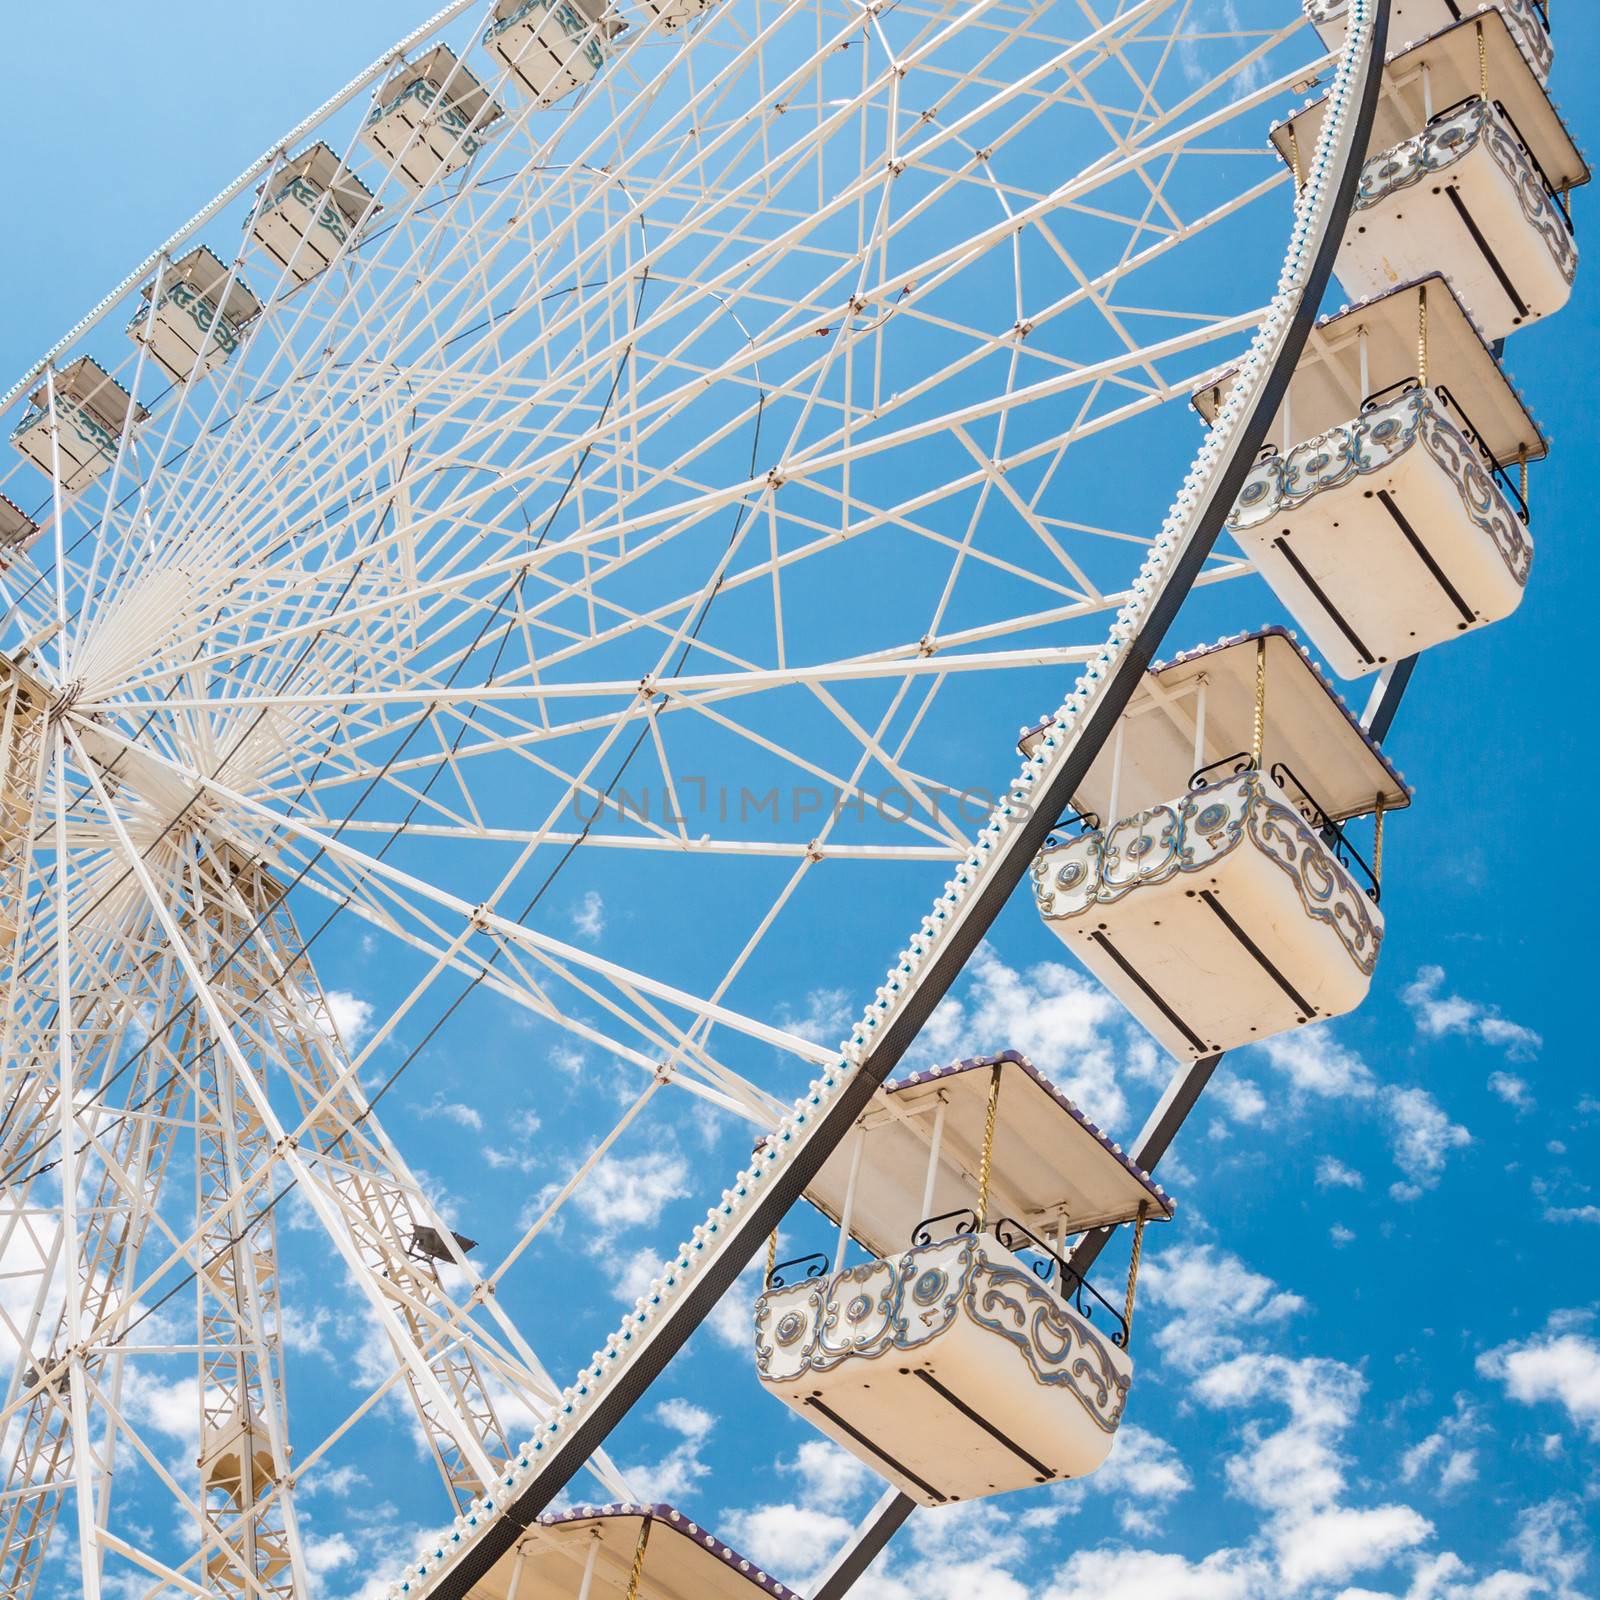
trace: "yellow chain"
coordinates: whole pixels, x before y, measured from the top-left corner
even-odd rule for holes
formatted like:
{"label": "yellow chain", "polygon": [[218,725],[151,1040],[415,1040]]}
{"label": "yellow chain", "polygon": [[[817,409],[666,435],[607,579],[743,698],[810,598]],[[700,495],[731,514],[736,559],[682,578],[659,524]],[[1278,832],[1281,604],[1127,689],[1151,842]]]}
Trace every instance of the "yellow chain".
{"label": "yellow chain", "polygon": [[1383,861],[1384,823],[1384,798],[1380,792],[1376,800],[1374,823],[1374,853],[1373,876],[1376,884],[1381,888]]}
{"label": "yellow chain", "polygon": [[1418,360],[1419,380],[1422,386],[1426,388],[1428,381],[1428,309],[1426,287],[1419,290],[1418,345]]}
{"label": "yellow chain", "polygon": [[1489,97],[1487,50],[1483,24],[1480,20],[1476,25],[1476,32],[1480,77],[1480,97],[1486,101]]}
{"label": "yellow chain", "polygon": [[647,1514],[643,1518],[629,1582],[626,1594],[626,1600],[639,1600],[640,1586],[646,1550],[651,1524],[651,1517]]}
{"label": "yellow chain", "polygon": [[1520,491],[1526,520],[1529,506],[1529,465],[1526,445],[1519,445],[1518,457],[1519,461]]}
{"label": "yellow chain", "polygon": [[1001,1070],[1001,1064],[996,1063],[992,1070],[987,1109],[985,1130],[980,1160],[978,1209],[978,1231],[982,1232],[987,1220],[993,1149],[996,1126]]}
{"label": "yellow chain", "polygon": [[769,1284],[775,1270],[778,1240],[778,1233],[775,1228],[768,1240],[766,1259],[766,1267],[765,1282]]}
{"label": "yellow chain", "polygon": [[1287,129],[1287,136],[1289,145],[1292,174],[1297,191],[1303,189],[1300,154],[1295,126],[1291,123]]}
{"label": "yellow chain", "polygon": [[1142,1238],[1145,1225],[1145,1219],[1142,1214],[1136,1221],[1126,1291],[1124,1318],[1126,1336],[1131,1340],[1131,1330],[1134,1309],[1137,1277],[1142,1249]]}
{"label": "yellow chain", "polygon": [[1264,751],[1266,700],[1266,654],[1267,642],[1264,635],[1257,643],[1255,698],[1252,740],[1252,765],[1257,771],[1261,767]]}

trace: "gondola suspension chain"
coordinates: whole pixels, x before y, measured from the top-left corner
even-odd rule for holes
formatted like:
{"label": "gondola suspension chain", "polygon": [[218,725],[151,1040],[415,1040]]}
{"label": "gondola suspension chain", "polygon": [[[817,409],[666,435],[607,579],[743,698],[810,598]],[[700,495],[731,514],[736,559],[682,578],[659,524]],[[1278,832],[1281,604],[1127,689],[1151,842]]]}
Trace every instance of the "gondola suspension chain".
{"label": "gondola suspension chain", "polygon": [[977,1217],[977,1232],[981,1234],[987,1223],[993,1152],[1001,1076],[1001,1066],[997,1063],[992,1069],[987,1105],[985,1129],[980,1159]]}
{"label": "gondola suspension chain", "polygon": [[643,1569],[652,1520],[648,1513],[642,1521],[626,1594],[626,1600],[639,1600]]}
{"label": "gondola suspension chain", "polygon": [[1125,1349],[1131,1344],[1131,1332],[1135,1303],[1137,1277],[1142,1253],[1142,1241],[1146,1220],[1142,1212],[1135,1222],[1126,1289],[1124,1315],[1123,1314]]}

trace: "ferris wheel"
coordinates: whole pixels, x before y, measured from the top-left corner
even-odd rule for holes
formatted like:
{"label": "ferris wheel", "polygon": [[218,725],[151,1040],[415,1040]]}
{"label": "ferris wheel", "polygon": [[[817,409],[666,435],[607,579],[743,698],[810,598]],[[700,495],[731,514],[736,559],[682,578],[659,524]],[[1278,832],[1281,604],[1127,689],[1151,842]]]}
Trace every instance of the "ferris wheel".
{"label": "ferris wheel", "polygon": [[[1548,18],[1523,0],[1457,20],[1421,0],[1119,0],[479,0],[447,6],[316,111],[137,268],[5,396],[13,456],[0,480],[3,725],[3,1337],[15,1358],[1,1414],[0,1592],[288,1596],[318,1593],[296,1505],[306,1484],[401,1436],[436,1467],[438,1538],[396,1554],[395,1594],[599,1599],[791,1592],[675,1510],[641,1504],[605,1438],[804,1196],[838,1234],[832,1259],[765,1264],[749,1404],[783,1399],[886,1478],[884,1514],[817,1592],[840,1596],[908,1510],[1094,1470],[1127,1403],[1139,1235],[1173,1207],[1150,1173],[1223,1050],[1358,1005],[1379,954],[1382,819],[1410,795],[1378,743],[1418,653],[1509,614],[1529,577],[1527,470],[1545,441],[1500,367],[1498,340],[1560,307],[1577,265],[1565,195],[1588,175],[1547,97]],[[1174,1056],[1173,1089],[1126,1152],[1001,1039],[979,1060],[887,1081],[1009,897],[1028,876],[1046,922]],[[578,1105],[559,1180],[512,1224],[450,1216],[378,1105],[424,1052],[468,1060],[509,1017],[527,1029],[529,1083]],[[685,1114],[741,1157],[703,1185],[707,1215],[586,1364],[542,1289],[564,1220],[617,1153]],[[339,1413],[299,1405],[284,1331],[351,1291],[370,1331],[371,1379]],[[984,1273],[1050,1334],[1017,1355],[1050,1407],[982,1389],[962,1289]],[[1283,627],[1152,664],[1180,604],[1197,628],[1232,633],[1270,607],[1372,701],[1355,713]],[[151,1382],[186,1387],[197,1451],[176,1465],[134,1402]],[[326,972],[364,940],[383,970],[357,1020]],[[860,1370],[893,1349],[918,1397],[874,1412]],[[1132,1250],[1122,1305],[1084,1275],[1121,1228]],[[861,1005],[831,1036],[795,1009],[820,982]],[[885,1310],[910,1296],[927,1309],[917,1354]],[[1356,305],[1312,327],[1334,270]],[[1382,503],[1357,552],[1327,536]],[[590,1301],[614,1299],[614,1270],[592,1259]]]}

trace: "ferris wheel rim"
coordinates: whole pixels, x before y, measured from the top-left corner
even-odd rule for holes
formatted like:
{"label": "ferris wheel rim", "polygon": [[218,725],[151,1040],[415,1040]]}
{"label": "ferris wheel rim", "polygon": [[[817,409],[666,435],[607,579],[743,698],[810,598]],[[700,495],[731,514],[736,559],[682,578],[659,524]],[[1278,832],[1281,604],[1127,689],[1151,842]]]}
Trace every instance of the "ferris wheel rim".
{"label": "ferris wheel rim", "polygon": [[1108,605],[1103,607],[1107,609],[1105,610],[1109,610],[1110,606]]}
{"label": "ferris wheel rim", "polygon": [[[1311,330],[1321,294],[1331,280],[1344,217],[1350,209],[1379,93],[1389,17],[1388,0],[1355,0],[1311,175],[1300,196],[1277,301],[1281,323],[1270,359],[1261,340],[1241,364],[1214,430],[1226,434],[1242,399],[1246,422],[1234,426],[1223,465],[1210,435],[1172,513],[1187,505],[1189,562],[1205,521],[1214,542]],[[663,1369],[688,1331],[649,1345],[651,1315],[643,1300],[568,1392],[574,1423],[562,1440],[559,1416],[528,1444],[502,1486],[514,1496],[511,1506],[496,1518],[497,1496],[486,1496],[481,1509],[488,1525],[456,1551],[433,1553],[443,1564],[426,1593],[461,1600],[580,1468],[586,1452],[608,1435],[617,1418],[600,1410],[603,1399],[622,1415]],[[721,1212],[734,1219],[724,1238],[758,1239],[777,1225],[831,1147],[841,1140],[911,1039],[894,1044],[895,1031],[914,1037],[926,1015],[909,1021],[907,1005],[882,988],[833,1068],[817,1080],[726,1193]],[[1187,585],[1160,583],[1147,624],[1113,639],[1103,655],[1113,674],[1127,680],[1119,699],[1105,677],[1097,690],[1083,679],[1060,715],[1068,739],[1053,754],[1028,758],[1014,794],[1024,798],[1046,771],[1050,796],[1065,804],[1077,783],[1069,768],[1080,747],[1104,741],[1182,599]],[[735,1280],[745,1261],[737,1246],[713,1244],[688,1289],[678,1289],[670,1265],[651,1299],[704,1316]],[[679,1250],[675,1270],[685,1272],[723,1224],[715,1207],[693,1241]],[[921,945],[915,935],[901,959],[902,970],[923,962],[930,947],[939,949],[938,928],[925,917]],[[389,1587],[396,1597],[430,1576],[426,1555]],[[766,1176],[762,1162],[785,1164],[783,1178],[752,1200],[752,1188]],[[977,894],[970,875],[947,899],[970,908]],[[948,989],[984,930],[984,922],[931,1002]],[[1002,902],[1033,856],[1030,848],[1019,852],[1012,884],[999,890]],[[876,1078],[867,1069],[879,1052],[887,1057]],[[809,1107],[821,1108],[810,1133],[804,1129]],[[1002,832],[1006,808],[996,814],[990,826]],[[777,1146],[792,1141],[794,1149],[785,1159]],[[934,958],[950,964],[950,945]],[[1034,829],[1041,843],[1048,823]],[[810,1162],[803,1154],[822,1146]]]}

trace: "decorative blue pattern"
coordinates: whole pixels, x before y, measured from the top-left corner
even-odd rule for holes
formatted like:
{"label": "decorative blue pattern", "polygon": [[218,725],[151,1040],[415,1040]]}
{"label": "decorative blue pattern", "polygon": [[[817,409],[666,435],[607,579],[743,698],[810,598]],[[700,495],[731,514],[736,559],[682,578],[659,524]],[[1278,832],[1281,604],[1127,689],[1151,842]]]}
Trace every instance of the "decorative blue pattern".
{"label": "decorative blue pattern", "polygon": [[1167,881],[1185,872],[1208,871],[1246,839],[1294,882],[1305,915],[1335,930],[1356,968],[1369,977],[1375,968],[1383,929],[1366,894],[1295,810],[1281,800],[1277,786],[1259,772],[1251,771],[1178,800],[1118,821],[1108,831],[1088,833],[1038,855],[1031,872],[1040,913],[1048,921],[1068,920],[1120,901],[1139,888]]}
{"label": "decorative blue pattern", "polygon": [[963,1316],[1017,1350],[1038,1385],[1071,1393],[1100,1430],[1112,1434],[1121,1421],[1130,1382],[1127,1359],[1010,1253],[988,1238],[970,1236],[914,1249],[895,1259],[871,1262],[825,1280],[815,1280],[764,1295],[756,1303],[756,1365],[764,1382],[789,1384],[809,1373],[828,1373],[849,1360],[873,1360],[929,1346]]}
{"label": "decorative blue pattern", "polygon": [[1352,421],[1296,446],[1287,456],[1268,456],[1255,464],[1230,514],[1228,526],[1234,532],[1251,529],[1296,509],[1321,493],[1388,468],[1419,444],[1454,480],[1468,518],[1490,539],[1517,584],[1527,584],[1534,549],[1524,524],[1477,451],[1431,389],[1417,387]]}

